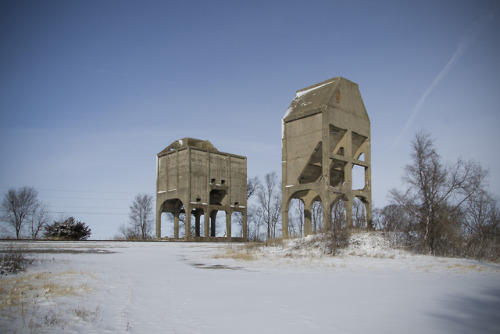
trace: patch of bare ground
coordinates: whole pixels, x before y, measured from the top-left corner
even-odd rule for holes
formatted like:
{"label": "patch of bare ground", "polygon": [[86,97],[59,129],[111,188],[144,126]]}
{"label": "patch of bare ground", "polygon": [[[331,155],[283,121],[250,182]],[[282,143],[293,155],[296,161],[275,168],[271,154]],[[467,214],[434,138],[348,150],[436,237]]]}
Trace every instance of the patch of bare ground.
{"label": "patch of bare ground", "polygon": [[221,259],[221,258],[237,260],[252,261],[257,260],[257,254],[254,252],[257,246],[250,244],[249,245],[237,246],[232,246],[225,248],[221,251],[212,256],[216,259]]}

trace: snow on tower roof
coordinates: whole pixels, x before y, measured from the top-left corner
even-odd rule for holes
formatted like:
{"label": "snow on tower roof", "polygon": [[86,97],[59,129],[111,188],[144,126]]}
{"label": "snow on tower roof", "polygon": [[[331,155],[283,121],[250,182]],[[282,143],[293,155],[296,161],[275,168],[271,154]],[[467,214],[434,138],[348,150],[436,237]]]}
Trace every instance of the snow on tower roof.
{"label": "snow on tower roof", "polygon": [[211,143],[211,142],[207,140],[202,140],[188,137],[181,139],[177,140],[172,143],[158,154],[158,156],[165,154],[172,151],[178,150],[185,149],[189,146],[190,147],[212,152],[219,152]]}
{"label": "snow on tower roof", "polygon": [[295,96],[283,118],[284,121],[290,121],[296,119],[319,113],[325,110],[327,106],[357,115],[362,118],[368,118],[357,84],[349,80],[342,77],[335,77],[330,79],[297,91]]}

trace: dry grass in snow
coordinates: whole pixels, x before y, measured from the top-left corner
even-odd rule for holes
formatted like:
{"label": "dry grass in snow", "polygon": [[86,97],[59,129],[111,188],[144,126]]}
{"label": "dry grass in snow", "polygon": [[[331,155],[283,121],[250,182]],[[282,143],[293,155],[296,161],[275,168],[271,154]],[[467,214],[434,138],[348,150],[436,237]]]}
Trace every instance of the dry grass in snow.
{"label": "dry grass in snow", "polygon": [[[229,246],[222,252],[216,254],[214,258],[226,258],[246,260],[254,260],[271,256],[287,258],[313,258],[332,257],[328,254],[327,237],[323,233],[316,235],[310,235],[304,238],[299,238],[287,240],[282,240],[269,246],[262,244],[247,244],[240,246]],[[342,257],[349,256],[379,258],[405,258],[413,255],[409,252],[392,247],[390,242],[382,232],[359,232],[351,235],[348,247],[337,250],[337,256]]]}
{"label": "dry grass in snow", "polygon": [[26,273],[15,275],[2,277],[0,280],[0,311],[2,315],[10,317],[19,323],[18,327],[24,330],[21,332],[29,332],[33,333],[37,332],[42,328],[50,328],[54,327],[63,328],[65,324],[75,317],[85,320],[89,319],[95,311],[89,310],[84,307],[74,308],[68,308],[58,302],[63,298],[67,298],[71,299],[79,296],[83,296],[94,289],[88,284],[72,283],[83,276],[91,277],[83,272],[67,271],[57,273],[47,272]]}
{"label": "dry grass in snow", "polygon": [[329,255],[324,236],[318,235],[270,243],[266,246],[261,244],[138,242],[25,243],[21,245],[31,254],[37,253],[35,263],[28,271],[17,275],[0,277],[0,333],[104,333],[154,333],[159,331],[167,333],[237,333],[274,332],[299,333],[454,333],[495,333],[500,331],[498,312],[500,306],[499,265],[464,259],[455,259],[418,255],[394,248],[384,234],[379,232],[351,234],[349,246],[336,250],[336,256]]}
{"label": "dry grass in snow", "polygon": [[389,261],[393,260],[392,265],[404,270],[429,272],[434,271],[442,271],[460,273],[467,272],[496,271],[500,270],[498,265],[479,262],[457,258],[443,258],[417,254],[395,247],[389,236],[383,232],[372,232],[360,231],[352,234],[349,239],[349,244],[346,248],[337,249],[335,257],[330,254],[327,245],[328,240],[324,234],[310,235],[306,237],[279,241],[267,246],[263,244],[230,245],[221,249],[213,255],[213,259],[220,260],[226,259],[233,262],[233,265],[240,261],[250,261],[255,262],[246,265],[251,267],[265,265],[269,266],[314,267],[334,267],[341,268],[361,266],[363,267],[370,266],[390,265],[391,262],[370,262],[370,259]]}

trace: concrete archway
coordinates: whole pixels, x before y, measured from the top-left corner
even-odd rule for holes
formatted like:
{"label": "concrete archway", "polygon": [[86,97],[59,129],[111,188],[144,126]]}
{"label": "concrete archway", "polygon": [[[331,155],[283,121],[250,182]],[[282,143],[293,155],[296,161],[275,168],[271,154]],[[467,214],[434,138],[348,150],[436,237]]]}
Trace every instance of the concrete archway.
{"label": "concrete archway", "polygon": [[[316,229],[313,229],[312,214],[312,207],[314,203],[318,201],[321,202],[321,198],[319,194],[313,190],[308,189],[306,190],[300,190],[293,193],[286,198],[288,199],[283,199],[283,202],[286,206],[282,210],[282,229],[284,237],[289,237],[291,232],[296,235],[305,236],[315,233]],[[303,213],[295,213],[296,216],[299,215],[298,219],[302,219],[301,227],[297,229],[294,225],[289,232],[290,222],[289,224],[290,213],[294,214],[294,208],[291,209],[292,202],[297,200],[301,201],[303,208]],[[303,218],[299,218],[301,214]]]}
{"label": "concrete archway", "polygon": [[157,213],[157,220],[156,231],[157,235],[161,234],[162,220],[162,213],[166,213],[172,215],[174,223],[173,232],[173,238],[178,239],[179,237],[179,220],[182,213],[184,213],[184,206],[182,201],[176,197],[172,199],[166,200],[161,204]]}

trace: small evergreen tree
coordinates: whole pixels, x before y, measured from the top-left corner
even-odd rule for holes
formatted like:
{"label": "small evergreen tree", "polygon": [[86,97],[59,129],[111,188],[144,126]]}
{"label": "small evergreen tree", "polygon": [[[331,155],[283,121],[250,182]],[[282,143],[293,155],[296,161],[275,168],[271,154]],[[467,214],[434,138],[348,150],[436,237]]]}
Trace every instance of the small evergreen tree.
{"label": "small evergreen tree", "polygon": [[46,225],[44,234],[45,238],[49,238],[67,240],[85,240],[89,237],[91,233],[91,229],[84,224],[86,223],[82,222],[76,221],[74,217],[70,217],[61,222],[54,221],[54,224]]}

